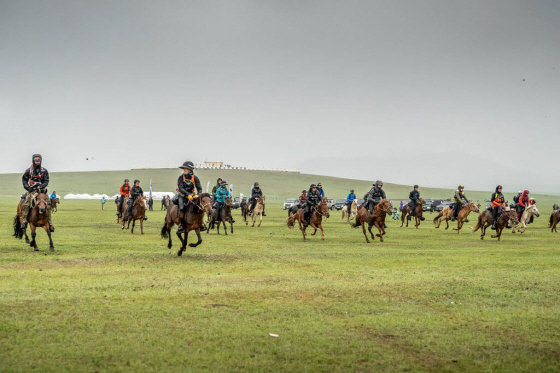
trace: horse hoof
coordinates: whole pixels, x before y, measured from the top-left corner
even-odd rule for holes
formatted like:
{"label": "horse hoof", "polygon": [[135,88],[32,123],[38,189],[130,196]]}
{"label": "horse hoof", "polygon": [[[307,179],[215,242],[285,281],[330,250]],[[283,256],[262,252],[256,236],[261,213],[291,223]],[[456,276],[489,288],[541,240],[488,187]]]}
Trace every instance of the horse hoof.
{"label": "horse hoof", "polygon": [[30,244],[30,241],[27,239],[25,240],[26,244]]}
{"label": "horse hoof", "polygon": [[38,251],[40,250],[36,247],[35,246],[34,251]]}
{"label": "horse hoof", "polygon": [[178,256],[182,256],[182,251],[180,248],[179,251],[177,253]]}
{"label": "horse hoof", "polygon": [[54,247],[50,247],[50,250],[51,252],[55,252]]}

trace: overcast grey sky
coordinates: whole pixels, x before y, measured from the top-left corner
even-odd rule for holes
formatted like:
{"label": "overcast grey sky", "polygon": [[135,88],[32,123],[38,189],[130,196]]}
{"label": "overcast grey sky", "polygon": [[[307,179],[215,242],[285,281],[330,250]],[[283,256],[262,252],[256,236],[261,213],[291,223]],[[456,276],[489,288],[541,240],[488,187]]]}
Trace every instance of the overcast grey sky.
{"label": "overcast grey sky", "polygon": [[219,159],[238,166],[299,167],[304,172],[447,187],[462,183],[471,188],[486,188],[502,182],[509,191],[528,184],[552,190],[560,185],[557,163],[560,115],[560,1],[432,1],[38,1],[0,1],[0,172],[23,172],[34,152],[41,152],[50,171],[113,169]]}

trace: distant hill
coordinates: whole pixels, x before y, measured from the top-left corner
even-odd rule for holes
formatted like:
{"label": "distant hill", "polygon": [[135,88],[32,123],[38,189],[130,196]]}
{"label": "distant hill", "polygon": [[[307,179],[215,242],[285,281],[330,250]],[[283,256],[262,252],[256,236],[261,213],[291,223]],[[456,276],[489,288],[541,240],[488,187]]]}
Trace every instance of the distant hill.
{"label": "distant hill", "polygon": [[[312,183],[321,182],[328,197],[335,199],[346,197],[350,189],[354,189],[360,199],[372,186],[372,181],[356,180],[342,178],[286,172],[247,170],[199,170],[195,172],[203,184],[203,191],[206,191],[207,182],[210,181],[210,188],[214,185],[218,177],[222,177],[230,184],[234,184],[234,194],[241,193],[248,194],[253,182],[259,181],[268,201],[272,201],[275,196],[277,201],[297,196]],[[55,190],[59,195],[83,193],[105,193],[110,195],[115,194],[125,178],[132,180],[139,179],[144,190],[148,192],[150,179],[152,179],[153,190],[162,192],[175,190],[178,176],[182,173],[180,169],[151,169],[143,170],[106,171],[88,172],[63,172],[51,173],[51,184],[50,191]],[[0,174],[0,197],[16,197],[23,193],[21,178],[22,174]],[[413,186],[392,184],[385,181],[384,187],[389,198],[394,199],[406,199]],[[427,188],[421,188],[422,197],[429,198],[451,198],[455,190],[450,189]],[[485,200],[489,198],[492,191],[471,191],[467,189],[466,194],[469,198]],[[551,204],[558,201],[560,197],[552,196],[534,195],[540,203]],[[506,193],[506,198],[511,202],[513,195]]]}

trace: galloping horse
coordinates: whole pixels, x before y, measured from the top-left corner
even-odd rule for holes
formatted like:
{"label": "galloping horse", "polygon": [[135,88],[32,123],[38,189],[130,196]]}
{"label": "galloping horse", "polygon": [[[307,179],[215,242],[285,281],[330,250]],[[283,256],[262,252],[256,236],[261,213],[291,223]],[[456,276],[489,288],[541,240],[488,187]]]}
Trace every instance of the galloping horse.
{"label": "galloping horse", "polygon": [[[472,202],[463,205],[458,214],[457,221],[457,228],[452,228],[460,234],[460,230],[466,221],[468,216],[471,212],[480,212],[479,208]],[[435,228],[439,228],[442,221],[445,221],[447,225],[445,229],[449,229],[449,222],[453,215],[453,211],[451,207],[445,207],[434,219]]]}
{"label": "galloping horse", "polygon": [[[257,203],[254,209],[253,209],[251,213],[253,223],[252,226],[254,228],[257,217],[258,216],[260,216],[260,220],[258,226],[259,227],[261,226],[262,220],[262,215],[265,205],[265,196],[262,196],[257,199]],[[246,223],[247,226],[248,224],[247,218],[250,205],[250,204],[246,204],[243,210],[243,218]]]}
{"label": "galloping horse", "polygon": [[229,222],[231,227],[231,233],[234,233],[233,229],[232,216],[231,212],[233,205],[231,197],[227,197],[225,201],[225,205],[220,209],[220,216],[216,220],[216,211],[214,208],[210,213],[210,220],[208,225],[207,234],[210,229],[214,229],[215,221],[218,220],[217,229],[217,234],[219,234],[220,224],[221,223],[223,224],[226,236],[227,232],[226,222]]}
{"label": "galloping horse", "polygon": [[357,213],[357,201],[358,200],[354,199],[351,205],[350,212],[347,211],[347,205],[343,206],[342,211],[341,209],[342,215],[341,220],[344,220],[345,216],[347,218],[347,222],[349,222],[356,217]]}
{"label": "galloping horse", "polygon": [[[415,226],[417,229],[423,219],[422,215],[423,213],[423,206],[426,202],[423,198],[419,198],[418,202],[412,214],[414,216],[415,220]],[[411,209],[410,204],[405,204],[407,205],[403,206],[401,219],[402,223],[401,222],[401,227],[403,227],[405,219],[406,221],[406,227],[408,227],[409,221],[407,216]]]}
{"label": "galloping horse", "polygon": [[[521,217],[521,219],[519,219],[519,223],[521,223],[522,227],[517,231],[523,234],[527,227],[527,224],[533,215],[534,216],[539,218],[540,214],[536,205],[536,204],[532,205],[531,205],[525,209]],[[512,233],[515,233],[515,230],[516,226],[513,226],[512,231]]]}
{"label": "galloping horse", "polygon": [[[176,233],[181,242],[181,247],[177,253],[180,257],[186,249],[187,241],[189,232],[194,230],[199,240],[195,243],[190,243],[189,247],[196,247],[202,243],[202,240],[200,232],[204,225],[203,219],[206,212],[212,209],[212,199],[208,193],[203,193],[198,198],[188,202],[187,209],[183,223],[185,228],[184,239],[181,233]],[[172,248],[172,241],[170,232],[172,227],[176,224],[179,225],[180,221],[178,212],[178,205],[172,204],[167,210],[167,211],[163,226],[161,230],[161,238],[168,238],[168,248]]]}
{"label": "galloping horse", "polygon": [[[145,213],[147,209],[145,196],[138,196],[134,202],[131,213],[131,218],[127,220],[126,217],[127,211],[126,207],[123,212],[122,225],[121,229],[125,229],[125,224],[128,222],[126,229],[130,229],[130,223],[132,220],[132,226],[131,233],[133,233],[136,220],[140,220],[140,226],[142,236],[144,234],[143,229],[143,224]],[[122,204],[125,206],[125,203]]]}
{"label": "galloping horse", "polygon": [[[512,226],[514,226],[519,223],[516,211],[506,207],[498,217],[496,224],[496,235],[490,236],[493,238],[498,238],[499,242],[501,239],[501,234],[503,230],[510,221]],[[471,229],[473,234],[475,232],[480,228],[481,230],[481,240],[483,240],[485,235],[486,229],[493,224],[492,211],[486,210],[479,214],[478,219],[476,226]]]}
{"label": "galloping horse", "polygon": [[[390,203],[387,199],[383,199],[374,207],[372,215],[369,210],[362,206],[359,208],[355,221],[351,226],[355,229],[361,225],[367,243],[370,243],[369,239],[366,232],[365,225],[367,222],[368,226],[368,230],[373,240],[375,240],[375,236],[379,237],[381,242],[383,242],[383,237],[386,233],[384,225],[386,214],[392,214],[392,207]],[[372,229],[373,225],[378,229],[379,233],[374,236]]]}
{"label": "galloping horse", "polygon": [[51,213],[57,212],[57,205],[60,204],[60,200],[57,196],[57,198],[53,199],[50,200],[51,204]]}
{"label": "galloping horse", "polygon": [[548,227],[551,228],[551,232],[557,232],[557,225],[560,220],[560,210],[553,210],[553,212],[551,214],[552,223],[551,224],[550,223]]}
{"label": "galloping horse", "polygon": [[36,228],[40,227],[44,228],[49,238],[50,247],[50,251],[54,253],[54,247],[49,226],[49,219],[48,204],[50,203],[48,195],[44,192],[40,192],[32,199],[32,206],[27,220],[31,231],[32,240],[30,242],[25,229],[21,229],[21,222],[23,219],[22,214],[22,210],[25,200],[21,199],[17,207],[17,213],[14,219],[14,237],[21,239],[24,235],[27,244],[34,248],[34,251],[39,251],[36,242]]}
{"label": "galloping horse", "polygon": [[117,215],[117,223],[118,223],[126,217],[127,209],[128,202],[129,198],[128,196],[124,196],[123,201],[122,203],[117,203],[117,212],[119,212],[119,215]]}
{"label": "galloping horse", "polygon": [[288,217],[289,217],[298,212],[302,205],[298,202],[299,203],[295,204],[288,209]]}
{"label": "galloping horse", "polygon": [[[322,217],[324,216],[328,218],[330,215],[326,196],[324,197],[321,203],[316,206],[313,210],[311,214],[309,226],[314,227],[314,232],[310,234],[315,236],[318,227],[321,231],[321,239],[324,240],[325,239],[322,224]],[[306,231],[307,227],[303,225],[304,219],[304,210],[300,208],[297,212],[289,217],[287,221],[287,226],[292,229],[295,225],[295,221],[297,220],[301,231],[303,236],[303,240],[306,241]]]}

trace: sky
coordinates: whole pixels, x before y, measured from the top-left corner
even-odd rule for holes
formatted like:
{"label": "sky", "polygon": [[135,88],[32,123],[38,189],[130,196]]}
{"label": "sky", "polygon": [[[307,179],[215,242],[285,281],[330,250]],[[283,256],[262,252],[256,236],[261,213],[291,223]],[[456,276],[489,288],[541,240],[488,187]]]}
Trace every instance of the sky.
{"label": "sky", "polygon": [[526,187],[537,188],[536,192],[560,192],[560,174],[557,168],[560,114],[560,1],[437,0],[383,1],[52,1],[0,0],[0,143],[0,172],[24,172],[34,153],[42,153],[48,171],[113,170],[219,160],[235,166],[297,168],[306,173],[449,188],[462,184],[468,189],[492,189],[500,183],[509,191]]}

